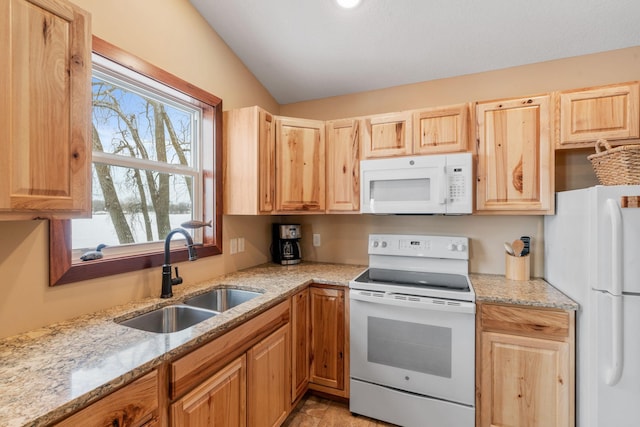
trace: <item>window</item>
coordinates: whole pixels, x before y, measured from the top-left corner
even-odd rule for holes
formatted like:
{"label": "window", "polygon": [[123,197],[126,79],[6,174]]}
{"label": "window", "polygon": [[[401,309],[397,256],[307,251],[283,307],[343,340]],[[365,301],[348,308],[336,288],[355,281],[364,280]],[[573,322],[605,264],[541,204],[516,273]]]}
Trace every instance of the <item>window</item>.
{"label": "window", "polygon": [[[164,239],[168,232],[189,220],[205,221],[208,225],[190,231],[198,245],[198,257],[221,254],[221,100],[99,39],[93,37],[92,120],[93,163],[92,168],[92,218],[67,221],[52,220],[50,230],[50,285],[61,284],[161,265],[164,251]],[[100,243],[106,245],[103,259],[83,262],[79,256],[88,250],[95,250]],[[177,234],[172,246],[172,261],[186,260],[186,251]]]}

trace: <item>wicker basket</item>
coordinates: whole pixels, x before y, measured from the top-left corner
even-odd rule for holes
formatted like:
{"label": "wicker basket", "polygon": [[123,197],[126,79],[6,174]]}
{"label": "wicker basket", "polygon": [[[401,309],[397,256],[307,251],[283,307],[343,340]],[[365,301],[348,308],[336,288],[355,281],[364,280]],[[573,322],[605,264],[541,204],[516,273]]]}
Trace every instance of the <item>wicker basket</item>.
{"label": "wicker basket", "polygon": [[[600,183],[605,186],[616,185],[633,185],[640,184],[640,144],[636,145],[627,145],[614,148],[604,139],[599,139],[595,145],[596,153],[587,157],[591,163]],[[604,145],[605,151],[601,150]]]}

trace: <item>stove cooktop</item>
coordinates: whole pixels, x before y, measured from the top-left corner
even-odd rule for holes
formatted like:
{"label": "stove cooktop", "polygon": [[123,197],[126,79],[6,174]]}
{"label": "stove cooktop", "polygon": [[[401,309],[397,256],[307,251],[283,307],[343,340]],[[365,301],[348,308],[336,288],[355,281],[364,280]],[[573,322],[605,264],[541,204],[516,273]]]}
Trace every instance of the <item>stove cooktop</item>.
{"label": "stove cooktop", "polygon": [[428,272],[420,272],[399,270],[370,268],[354,280],[360,283],[376,283],[383,284],[387,283],[402,286],[413,287],[417,286],[421,287],[444,288],[465,292],[470,292],[469,282],[466,276],[459,274],[440,273]]}
{"label": "stove cooktop", "polygon": [[369,235],[369,268],[350,282],[350,288],[364,290],[467,301],[475,302],[475,294],[468,277],[468,238],[462,237],[411,235]]}
{"label": "stove cooktop", "polygon": [[475,296],[468,277],[464,275],[443,273],[413,272],[394,270],[386,270],[369,268],[356,278],[351,281],[349,287],[353,289],[391,293],[396,294],[411,295],[474,302]]}

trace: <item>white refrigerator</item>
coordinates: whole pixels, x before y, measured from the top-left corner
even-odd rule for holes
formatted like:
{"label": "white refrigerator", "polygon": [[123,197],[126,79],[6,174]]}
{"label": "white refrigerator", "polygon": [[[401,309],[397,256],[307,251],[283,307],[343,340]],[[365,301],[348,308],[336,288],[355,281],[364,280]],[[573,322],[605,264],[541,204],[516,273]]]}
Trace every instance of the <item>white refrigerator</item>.
{"label": "white refrigerator", "polygon": [[576,320],[576,417],[577,427],[640,426],[640,207],[635,207],[640,196],[640,186],[598,186],[590,188],[556,193],[556,215],[546,216],[544,221],[545,279],[580,304]]}

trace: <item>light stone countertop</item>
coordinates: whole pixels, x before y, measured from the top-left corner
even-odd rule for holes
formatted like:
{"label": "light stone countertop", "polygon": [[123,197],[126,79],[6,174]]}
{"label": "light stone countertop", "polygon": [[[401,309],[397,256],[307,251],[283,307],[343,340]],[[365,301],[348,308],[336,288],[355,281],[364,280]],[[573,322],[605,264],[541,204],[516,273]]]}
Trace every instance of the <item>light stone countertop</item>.
{"label": "light stone countertop", "polygon": [[476,302],[488,302],[520,305],[571,310],[578,310],[578,304],[544,280],[539,278],[535,278],[525,281],[508,280],[502,275],[476,274],[472,272],[469,276],[476,294]]}
{"label": "light stone countertop", "polygon": [[[174,286],[174,297],[170,299],[150,298],[54,324],[29,332],[0,340],[0,426],[7,427],[29,426],[45,426],[108,394],[122,385],[193,349],[282,301],[310,283],[318,283],[345,286],[364,270],[365,266],[303,262],[295,267],[266,264],[194,284]],[[176,303],[215,287],[239,287],[245,289],[264,291],[263,295],[184,330],[169,334],[158,334],[136,330],[117,324],[113,320],[123,320],[161,306]],[[575,310],[578,305],[541,279],[524,282],[513,282],[501,276],[471,274],[471,279],[479,301],[498,302]]]}

